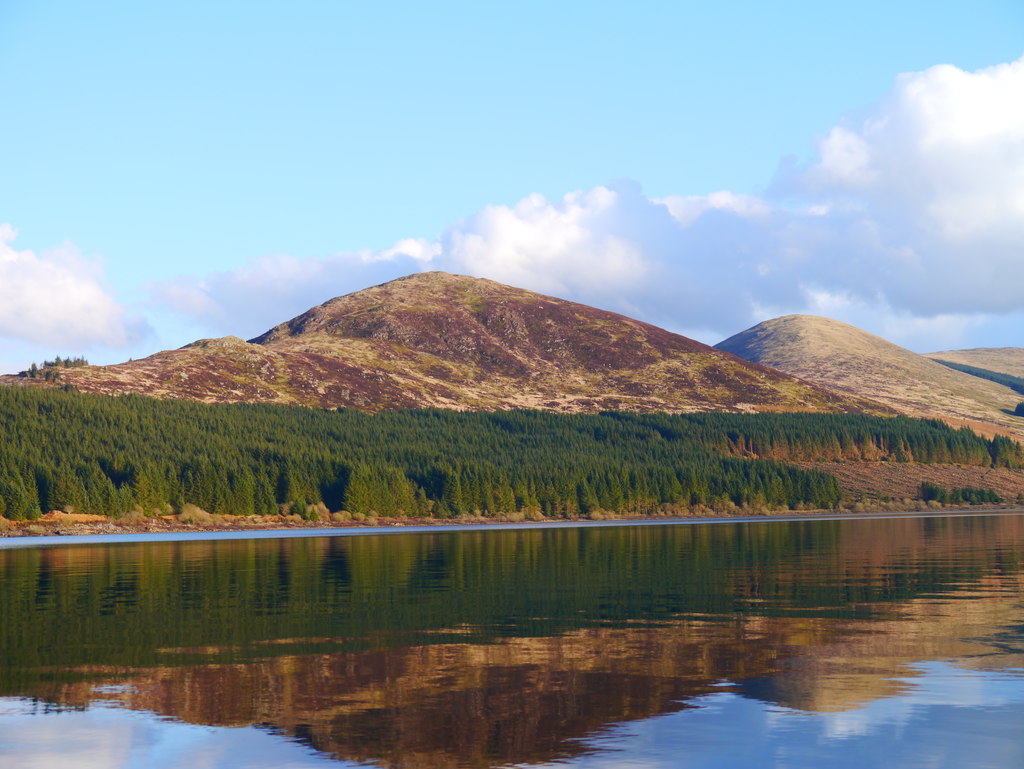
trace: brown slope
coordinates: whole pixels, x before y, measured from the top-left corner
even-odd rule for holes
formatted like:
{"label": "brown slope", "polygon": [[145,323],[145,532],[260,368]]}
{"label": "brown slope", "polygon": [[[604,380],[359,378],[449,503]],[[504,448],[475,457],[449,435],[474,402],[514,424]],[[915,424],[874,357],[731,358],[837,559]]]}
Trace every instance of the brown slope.
{"label": "brown slope", "polygon": [[481,279],[438,273],[421,273],[330,300],[248,342],[232,337],[197,342],[184,348],[119,365],[65,370],[62,381],[85,391],[107,393],[135,392],[162,397],[227,402],[259,401],[374,410],[409,407],[435,407],[479,409],[536,408],[573,412],[619,409],[643,411],[755,410],[884,411],[881,407],[743,360],[684,337],[621,315]]}
{"label": "brown slope", "polygon": [[1018,347],[1003,347],[999,348],[978,348],[935,352],[926,354],[928,358],[953,362],[1019,377],[1024,377],[1024,348]]}
{"label": "brown slope", "polygon": [[1021,420],[1008,414],[1021,397],[1007,387],[951,369],[853,326],[827,318],[805,315],[790,315],[761,323],[718,344],[717,348],[821,384],[884,403],[905,414],[941,418],[958,425],[966,424],[976,428],[1020,436],[1024,435]]}

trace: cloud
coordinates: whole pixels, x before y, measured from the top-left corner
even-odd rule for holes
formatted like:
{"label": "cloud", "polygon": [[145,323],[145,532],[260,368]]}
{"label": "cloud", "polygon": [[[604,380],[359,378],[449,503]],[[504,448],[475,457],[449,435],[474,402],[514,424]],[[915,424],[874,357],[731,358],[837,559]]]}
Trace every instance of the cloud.
{"label": "cloud", "polygon": [[127,319],[123,308],[102,284],[102,269],[96,261],[85,258],[76,246],[68,242],[38,255],[30,250],[17,250],[12,246],[17,234],[10,224],[0,224],[0,339],[31,342],[70,352],[99,346],[122,347],[135,343],[148,330],[144,323]]}
{"label": "cloud", "polygon": [[[783,199],[803,198],[826,212],[811,231],[825,241],[816,245],[817,281],[867,297],[876,292],[896,307],[927,318],[947,312],[1009,312],[1024,308],[1024,298],[1015,282],[1024,261],[1024,106],[1024,59],[971,73],[946,65],[898,77],[893,91],[857,120],[845,119],[819,140],[816,160],[804,166],[783,169],[773,189]],[[824,268],[824,243],[850,270]],[[792,246],[808,249],[798,236]]]}
{"label": "cloud", "polygon": [[653,201],[665,206],[674,219],[684,226],[688,226],[705,213],[709,211],[721,211],[732,212],[738,215],[755,217],[768,215],[772,209],[764,200],[752,195],[735,194],[728,191],[720,191],[704,196],[669,196]]}
{"label": "cloud", "polygon": [[794,300],[800,296],[763,264],[762,233],[772,217],[770,206],[750,197],[720,193],[704,198],[648,199],[637,184],[621,182],[609,186],[570,194],[553,203],[536,194],[512,207],[491,207],[449,229],[441,238],[443,268],[487,277],[615,309],[678,328],[698,324],[726,329],[749,320],[749,307],[754,295],[763,292]]}
{"label": "cloud", "polygon": [[253,333],[332,296],[420,269],[441,269],[481,276],[633,314],[677,330],[699,329],[714,342],[768,316],[790,312],[829,312],[891,338],[923,347],[947,347],[1001,317],[1018,318],[1024,307],[1019,277],[1024,267],[1024,99],[1024,59],[971,73],[945,64],[898,77],[891,92],[875,104],[843,119],[818,139],[810,162],[785,161],[761,197],[721,190],[704,196],[674,195],[652,199],[630,181],[570,193],[554,201],[535,193],[512,205],[493,205],[455,223],[432,240],[406,239],[383,251],[340,254],[320,259],[264,258],[231,272],[154,286],[156,300],[225,333],[241,318]]}
{"label": "cloud", "polygon": [[584,192],[572,192],[555,205],[536,193],[512,206],[490,206],[447,231],[442,237],[440,253],[446,263],[471,274],[488,276],[498,280],[554,292],[598,290],[609,284],[628,286],[642,285],[646,276],[647,262],[639,233],[630,218],[622,216],[622,196],[609,188],[600,187]]}
{"label": "cloud", "polygon": [[[235,270],[162,282],[151,287],[154,302],[203,323],[214,333],[251,336],[330,297],[423,269],[443,270],[474,275],[671,323],[679,319],[682,305],[692,317],[715,318],[725,325],[746,321],[747,315],[734,313],[735,304],[721,299],[731,290],[720,285],[732,269],[716,255],[745,236],[743,232],[717,233],[722,220],[704,216],[691,228],[681,228],[666,205],[646,198],[637,184],[623,182],[569,194],[554,202],[533,194],[511,206],[490,206],[450,227],[433,241],[404,241],[385,251],[344,253],[313,260],[277,255],[256,259]],[[714,242],[698,244],[679,253],[681,241],[695,238]],[[702,266],[712,249],[717,254]]]}
{"label": "cloud", "polygon": [[186,277],[151,285],[150,295],[153,303],[199,323],[210,332],[221,335],[229,334],[251,338],[277,324],[333,297],[423,269],[423,261],[393,247],[386,252],[344,253],[320,259],[300,259],[286,255],[267,256],[254,260],[235,270],[212,273],[202,278]]}

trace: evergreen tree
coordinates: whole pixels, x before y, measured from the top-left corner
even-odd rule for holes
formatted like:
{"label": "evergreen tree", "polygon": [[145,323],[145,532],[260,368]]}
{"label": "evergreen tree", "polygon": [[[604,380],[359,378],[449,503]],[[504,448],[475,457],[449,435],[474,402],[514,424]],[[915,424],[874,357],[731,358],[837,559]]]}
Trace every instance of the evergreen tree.
{"label": "evergreen tree", "polygon": [[22,479],[9,475],[0,477],[0,505],[3,509],[3,515],[10,520],[33,520],[41,516],[34,494],[29,491]]}
{"label": "evergreen tree", "polygon": [[[214,406],[127,396],[114,398],[35,388],[0,388],[0,472],[7,481],[1,492],[5,515],[36,516],[41,508],[67,507],[116,515],[136,507],[148,511],[190,503],[211,512],[274,514],[280,504],[300,502],[365,513],[437,515],[517,513],[571,516],[600,509],[624,512],[651,512],[661,505],[763,505],[771,508],[836,506],[842,494],[834,477],[784,462],[851,459],[950,462],[987,467],[1024,466],[1022,445],[1005,438],[986,439],[932,420],[813,414],[557,414],[527,411],[491,413],[426,410],[369,414],[259,405]],[[959,491],[963,500],[979,498],[976,492]]]}

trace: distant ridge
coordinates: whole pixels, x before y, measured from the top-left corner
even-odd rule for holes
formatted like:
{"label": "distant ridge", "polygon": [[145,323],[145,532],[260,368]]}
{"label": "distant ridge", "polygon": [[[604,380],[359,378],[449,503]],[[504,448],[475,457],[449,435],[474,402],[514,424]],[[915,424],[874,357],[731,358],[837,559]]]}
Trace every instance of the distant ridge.
{"label": "distant ridge", "polygon": [[1024,396],[1024,378],[965,364],[945,360],[938,358],[931,358],[937,362],[945,366],[982,379],[995,382],[1009,388]]}
{"label": "distant ridge", "polygon": [[634,411],[804,411],[889,413],[885,407],[854,395],[842,394],[760,365],[750,363],[686,337],[614,313],[477,278],[434,272],[415,274],[325,302],[247,342],[235,337],[201,340],[177,350],[161,352],[144,359],[111,366],[89,366],[64,370],[58,384],[71,384],[84,391],[109,394],[132,393],[215,402],[269,402],[368,410],[420,407],[467,409],[533,408],[565,412]]}
{"label": "distant ridge", "polygon": [[1024,377],[1024,348],[1018,347],[1000,347],[998,348],[978,348],[935,352],[926,354],[927,358],[943,360],[1019,377]]}
{"label": "distant ridge", "polygon": [[717,348],[820,384],[884,403],[904,414],[942,418],[954,424],[965,424],[986,431],[1024,436],[1024,421],[1009,414],[1021,397],[1010,388],[957,371],[846,323],[822,317],[806,315],[789,315],[761,323],[718,344]]}

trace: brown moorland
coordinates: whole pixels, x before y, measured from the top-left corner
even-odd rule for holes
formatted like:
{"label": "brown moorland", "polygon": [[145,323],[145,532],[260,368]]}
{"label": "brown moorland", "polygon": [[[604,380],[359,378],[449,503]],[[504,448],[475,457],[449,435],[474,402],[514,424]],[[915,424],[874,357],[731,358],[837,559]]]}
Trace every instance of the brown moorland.
{"label": "brown moorland", "polygon": [[1012,416],[1012,411],[1021,398],[1020,394],[1005,386],[960,372],[848,324],[827,318],[805,315],[791,315],[763,322],[720,343],[716,347],[752,361],[768,365],[802,378],[861,397],[876,400],[906,415],[942,419],[958,427],[966,425],[989,434],[999,433],[1019,439],[1024,436],[1024,419]]}
{"label": "brown moorland", "polygon": [[400,408],[433,407],[475,410],[533,408],[564,412],[633,411],[796,411],[892,413],[888,408],[859,395],[838,392],[756,363],[751,363],[688,338],[618,314],[481,279],[436,272],[419,273],[331,300],[247,342],[237,337],[204,340],[123,364],[63,369],[56,383],[6,376],[7,384],[71,385],[85,392],[108,394],[136,393],[163,398],[182,398],[210,402],[264,402],[374,411]]}
{"label": "brown moorland", "polygon": [[1001,347],[999,348],[977,348],[957,350],[940,351],[926,354],[928,358],[962,364],[1018,377],[1024,377],[1024,348],[1018,347]]}
{"label": "brown moorland", "polygon": [[915,500],[919,497],[921,483],[928,482],[948,490],[967,487],[992,489],[1006,502],[1013,503],[1024,493],[1024,469],[996,468],[951,464],[929,464],[865,461],[861,462],[792,462],[801,467],[820,470],[836,476],[847,503],[889,499],[906,499]]}

